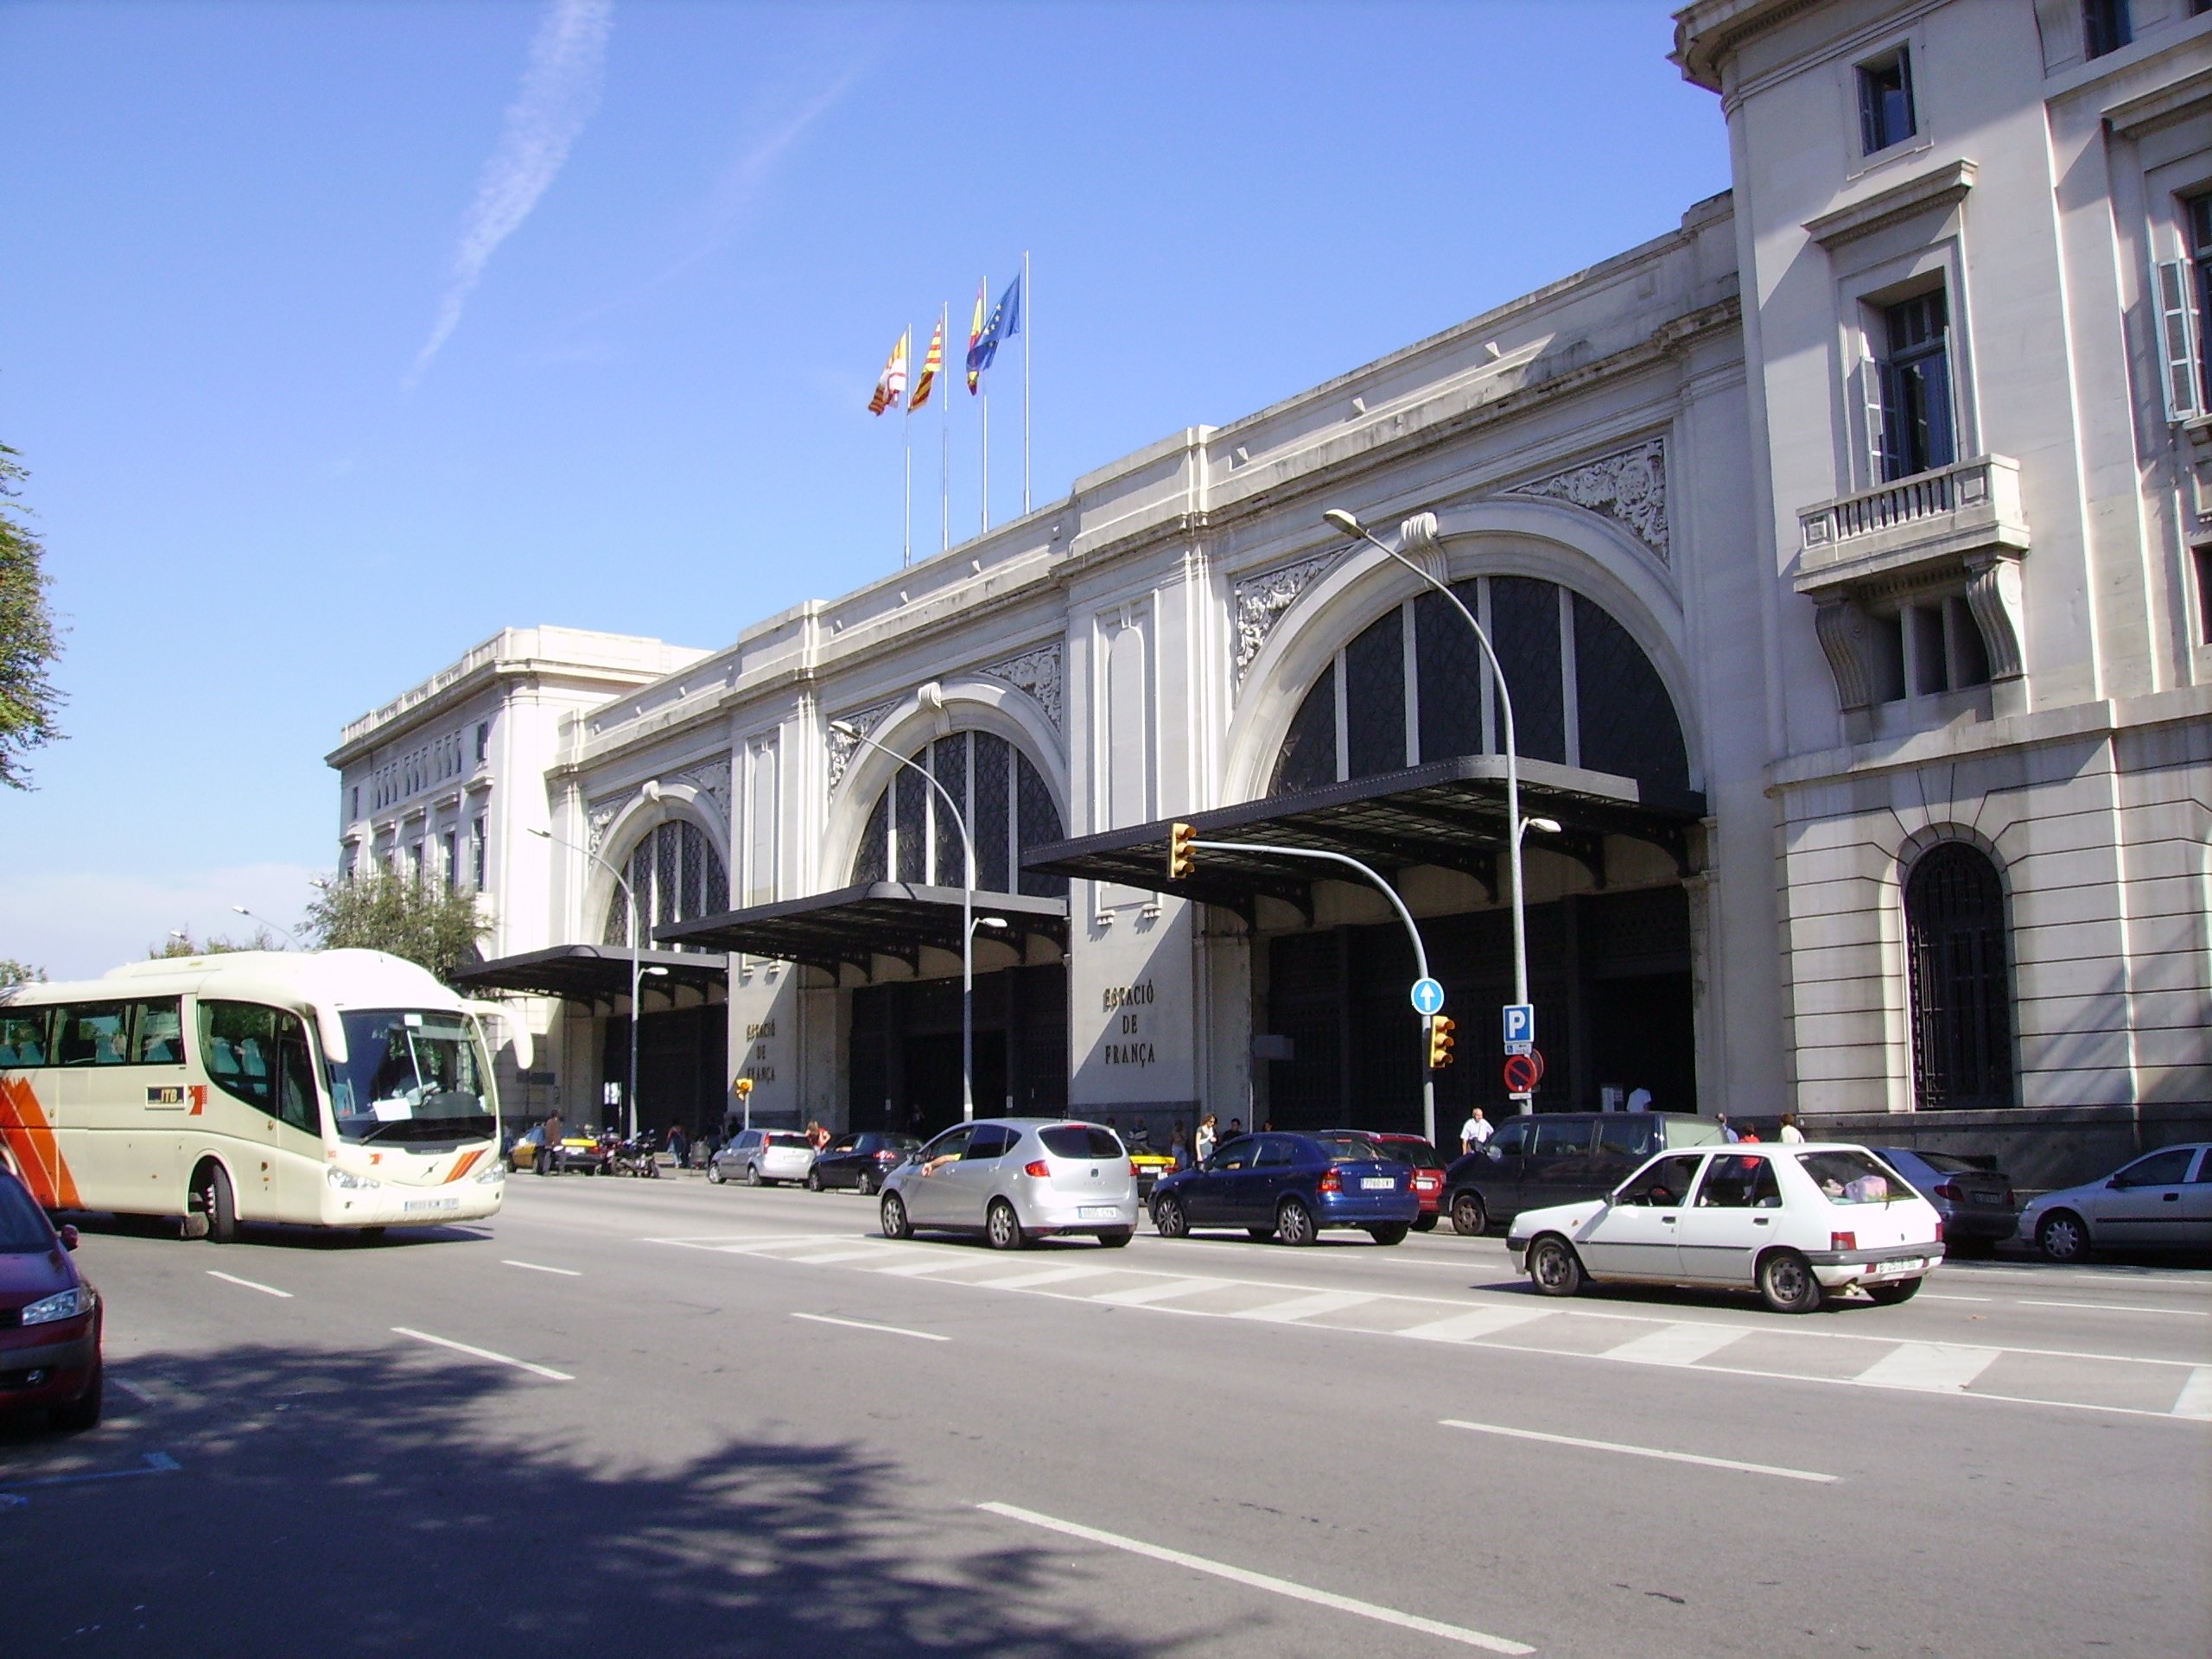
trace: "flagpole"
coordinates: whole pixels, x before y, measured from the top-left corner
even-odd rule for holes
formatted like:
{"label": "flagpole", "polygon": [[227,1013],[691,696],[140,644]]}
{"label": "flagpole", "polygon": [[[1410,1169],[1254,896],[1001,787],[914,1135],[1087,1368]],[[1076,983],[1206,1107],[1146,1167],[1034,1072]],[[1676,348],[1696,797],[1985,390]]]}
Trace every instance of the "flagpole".
{"label": "flagpole", "polygon": [[1022,319],[1024,346],[1023,410],[1024,415],[1022,509],[1026,516],[1031,510],[1031,362],[1033,348],[1033,281],[1031,274],[1031,253],[1025,249],[1023,258]]}
{"label": "flagpole", "polygon": [[902,445],[904,468],[902,525],[902,568],[911,566],[912,469],[911,408],[911,404],[902,413]]}
{"label": "flagpole", "polygon": [[[952,388],[949,384],[940,399],[941,421],[941,552],[950,550],[950,409],[952,398]],[[941,307],[939,339],[949,332],[949,301]]]}
{"label": "flagpole", "polygon": [[979,397],[981,413],[981,499],[979,505],[980,533],[988,532],[988,404],[987,378],[979,376]]}

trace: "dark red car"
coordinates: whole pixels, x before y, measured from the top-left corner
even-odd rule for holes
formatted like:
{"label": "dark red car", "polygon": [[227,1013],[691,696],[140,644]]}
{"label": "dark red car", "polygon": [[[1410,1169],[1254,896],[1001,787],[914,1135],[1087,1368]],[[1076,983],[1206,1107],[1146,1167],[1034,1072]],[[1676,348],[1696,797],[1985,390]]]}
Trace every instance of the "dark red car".
{"label": "dark red car", "polygon": [[78,1243],[74,1227],[55,1228],[18,1178],[0,1170],[0,1411],[44,1408],[54,1427],[73,1433],[96,1425],[102,1408],[101,1312],[97,1293],[70,1257]]}

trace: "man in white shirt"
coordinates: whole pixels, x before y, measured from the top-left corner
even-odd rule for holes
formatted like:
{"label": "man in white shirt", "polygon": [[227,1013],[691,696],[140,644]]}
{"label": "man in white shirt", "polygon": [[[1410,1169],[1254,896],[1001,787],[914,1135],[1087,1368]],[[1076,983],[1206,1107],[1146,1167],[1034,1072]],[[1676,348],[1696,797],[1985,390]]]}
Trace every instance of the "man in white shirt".
{"label": "man in white shirt", "polygon": [[1488,1142],[1493,1133],[1493,1126],[1489,1123],[1482,1108],[1475,1107],[1463,1127],[1460,1135],[1463,1154],[1471,1154]]}

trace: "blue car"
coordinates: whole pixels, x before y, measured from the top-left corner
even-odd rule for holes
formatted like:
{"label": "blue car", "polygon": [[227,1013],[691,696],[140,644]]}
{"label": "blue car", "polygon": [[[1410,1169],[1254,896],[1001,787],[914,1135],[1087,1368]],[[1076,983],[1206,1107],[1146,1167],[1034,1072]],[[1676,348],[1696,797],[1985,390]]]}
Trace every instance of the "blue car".
{"label": "blue car", "polygon": [[1411,1185],[1412,1170],[1362,1135],[1336,1132],[1318,1134],[1266,1133],[1242,1137],[1218,1148],[1203,1165],[1164,1177],[1151,1197],[1151,1216],[1162,1237],[1180,1237],[1198,1228],[1242,1228],[1255,1240],[1279,1238],[1287,1244],[1310,1245],[1324,1228],[1359,1228],[1381,1245],[1401,1243],[1420,1213],[1420,1201]]}

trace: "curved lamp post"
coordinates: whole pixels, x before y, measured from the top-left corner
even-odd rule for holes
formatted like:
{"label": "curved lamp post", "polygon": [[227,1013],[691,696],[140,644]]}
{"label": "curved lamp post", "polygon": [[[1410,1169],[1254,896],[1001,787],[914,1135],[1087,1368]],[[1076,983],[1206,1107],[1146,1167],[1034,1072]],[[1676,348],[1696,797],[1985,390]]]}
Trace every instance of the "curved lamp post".
{"label": "curved lamp post", "polygon": [[263,927],[272,928],[289,940],[293,949],[301,949],[298,940],[292,931],[257,914],[244,906],[235,904],[231,906],[233,912],[255,921]]}
{"label": "curved lamp post", "polygon": [[[603,855],[543,829],[529,828],[528,834],[587,856],[604,868],[623,892],[628,910],[630,954],[628,1043],[628,1066],[625,1100],[628,1138],[634,1140],[637,1134],[636,1089],[639,1061],[639,1030],[640,1020],[640,984],[644,971],[641,966],[640,917],[636,897],[629,881]],[[654,973],[665,973],[665,969],[656,968]]]}

